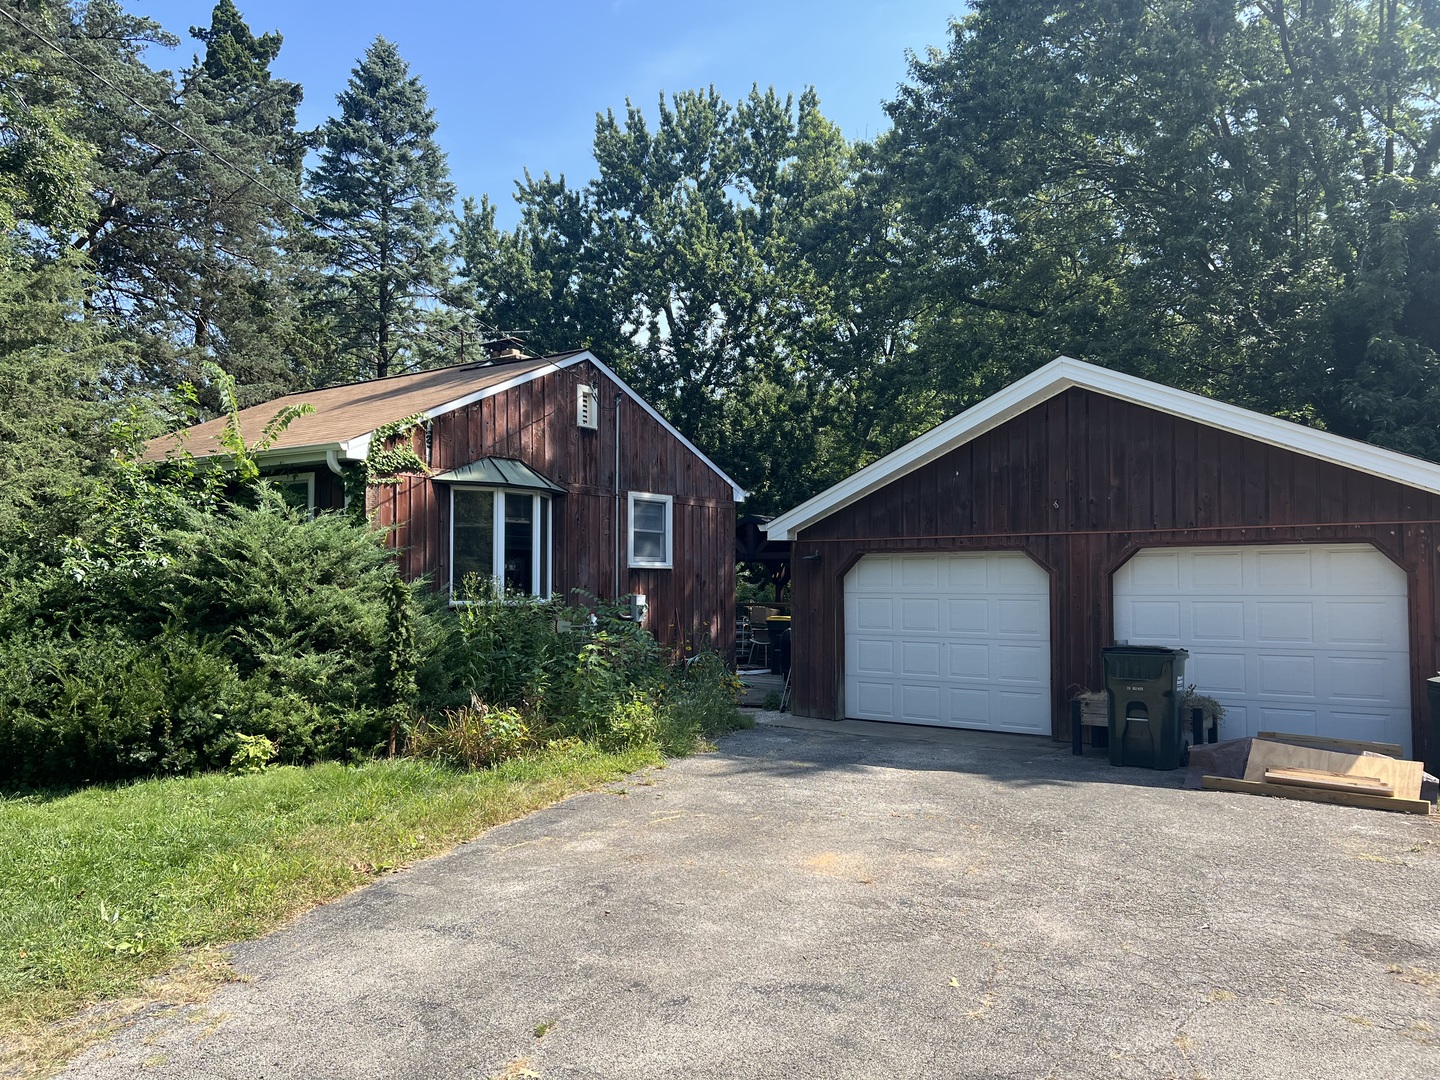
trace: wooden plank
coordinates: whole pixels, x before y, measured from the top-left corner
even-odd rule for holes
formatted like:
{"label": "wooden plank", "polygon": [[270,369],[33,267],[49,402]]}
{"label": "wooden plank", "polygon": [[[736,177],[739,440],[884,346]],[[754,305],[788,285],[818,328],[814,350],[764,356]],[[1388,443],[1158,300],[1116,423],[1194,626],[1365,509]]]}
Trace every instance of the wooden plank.
{"label": "wooden plank", "polygon": [[1320,770],[1293,768],[1272,768],[1266,770],[1263,778],[1266,783],[1288,784],[1332,790],[1349,791],[1386,797],[1393,797],[1395,793],[1392,785],[1387,782],[1364,776],[1354,776]]}
{"label": "wooden plank", "polygon": [[1285,743],[1342,753],[1361,754],[1368,752],[1380,753],[1390,757],[1399,759],[1404,757],[1403,748],[1398,744],[1356,740],[1349,740],[1301,734],[1273,732],[1259,732],[1256,738],[1268,741]]}
{"label": "wooden plank", "polygon": [[1386,797],[1235,779],[1225,777],[1203,776],[1202,789],[1263,795],[1280,798],[1425,815],[1430,813],[1431,807],[1428,802],[1418,799]]}
{"label": "wooden plank", "polygon": [[1290,744],[1257,739],[1252,741],[1245,777],[1247,781],[1262,782],[1267,769],[1282,767],[1314,769],[1345,774],[1373,777],[1390,783],[1399,799],[1418,799],[1423,771],[1422,763],[1413,761],[1401,761],[1386,757],[1338,753]]}

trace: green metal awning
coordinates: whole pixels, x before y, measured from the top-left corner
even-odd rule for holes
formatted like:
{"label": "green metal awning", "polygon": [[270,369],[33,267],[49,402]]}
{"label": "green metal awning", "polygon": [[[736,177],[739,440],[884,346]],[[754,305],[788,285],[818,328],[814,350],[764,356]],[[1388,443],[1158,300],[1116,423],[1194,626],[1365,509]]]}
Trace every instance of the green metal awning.
{"label": "green metal awning", "polygon": [[518,460],[490,457],[480,459],[455,469],[434,475],[432,479],[445,483],[482,485],[496,487],[540,490],[564,494],[564,489]]}

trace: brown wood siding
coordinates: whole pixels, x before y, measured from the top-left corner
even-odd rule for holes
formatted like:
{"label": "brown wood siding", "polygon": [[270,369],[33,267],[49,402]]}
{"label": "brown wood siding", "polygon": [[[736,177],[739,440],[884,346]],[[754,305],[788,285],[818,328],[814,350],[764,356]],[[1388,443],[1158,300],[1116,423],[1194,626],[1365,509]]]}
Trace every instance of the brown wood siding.
{"label": "brown wood siding", "polygon": [[1433,760],[1440,748],[1431,748],[1423,681],[1440,669],[1435,615],[1440,608],[1440,497],[1089,391],[1073,388],[802,531],[797,539],[793,591],[794,709],[803,716],[836,717],[841,697],[844,648],[843,581],[846,571],[865,553],[883,551],[1021,550],[1050,572],[1052,589],[1052,693],[1055,738],[1069,738],[1068,710],[1062,707],[1076,689],[1102,686],[1100,649],[1113,639],[1112,577],[1116,569],[1143,546],[1368,541],[1408,572],[1410,599],[1413,737],[1416,756]]}
{"label": "brown wood siding", "polygon": [[[733,647],[735,505],[731,488],[697,456],[627,396],[620,401],[620,498],[615,498],[616,387],[589,363],[559,370],[435,418],[430,437],[432,471],[440,472],[491,456],[518,459],[567,490],[553,501],[553,587],[568,601],[578,601],[586,594],[606,599],[643,592],[649,605],[646,625],[664,643],[695,648],[709,644],[728,657]],[[389,529],[405,575],[426,578],[441,591],[449,586],[449,487],[424,476],[408,476],[396,485],[372,485],[366,503],[378,527]],[[674,496],[673,569],[631,569],[626,565],[627,495],[631,490]],[[583,382],[600,387],[600,430],[583,430],[575,424],[576,387]],[[616,537],[620,540],[618,582],[615,563]],[[423,433],[416,432],[416,450],[424,450]]]}

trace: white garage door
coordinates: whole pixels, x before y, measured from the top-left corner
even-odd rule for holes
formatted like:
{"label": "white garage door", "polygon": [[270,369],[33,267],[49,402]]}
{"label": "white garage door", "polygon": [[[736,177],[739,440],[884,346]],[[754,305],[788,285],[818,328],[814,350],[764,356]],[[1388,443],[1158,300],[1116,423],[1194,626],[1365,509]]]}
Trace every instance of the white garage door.
{"label": "white garage door", "polygon": [[864,556],[845,578],[845,714],[852,718],[1042,734],[1051,732],[1049,610],[1049,579],[1045,571],[1023,554],[993,552],[976,554]]}
{"label": "white garage door", "polygon": [[1409,751],[1411,740],[1407,582],[1403,571],[1368,544],[1144,549],[1114,574],[1115,637],[1136,644],[1180,645],[1190,651],[1185,680],[1227,706],[1222,739],[1270,730],[1399,743]]}

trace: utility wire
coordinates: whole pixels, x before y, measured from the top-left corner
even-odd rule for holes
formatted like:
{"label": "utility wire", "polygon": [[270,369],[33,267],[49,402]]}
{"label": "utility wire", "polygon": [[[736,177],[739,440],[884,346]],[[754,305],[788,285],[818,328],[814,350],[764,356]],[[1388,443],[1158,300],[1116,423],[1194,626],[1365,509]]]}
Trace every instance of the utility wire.
{"label": "utility wire", "polygon": [[126,90],[118,86],[92,67],[1,6],[0,15],[17,27],[69,61],[96,80],[130,102],[148,118],[159,122],[187,141],[200,152],[208,155],[283,203],[312,224],[328,231],[336,231],[290,199],[190,134],[168,118],[159,115]]}

